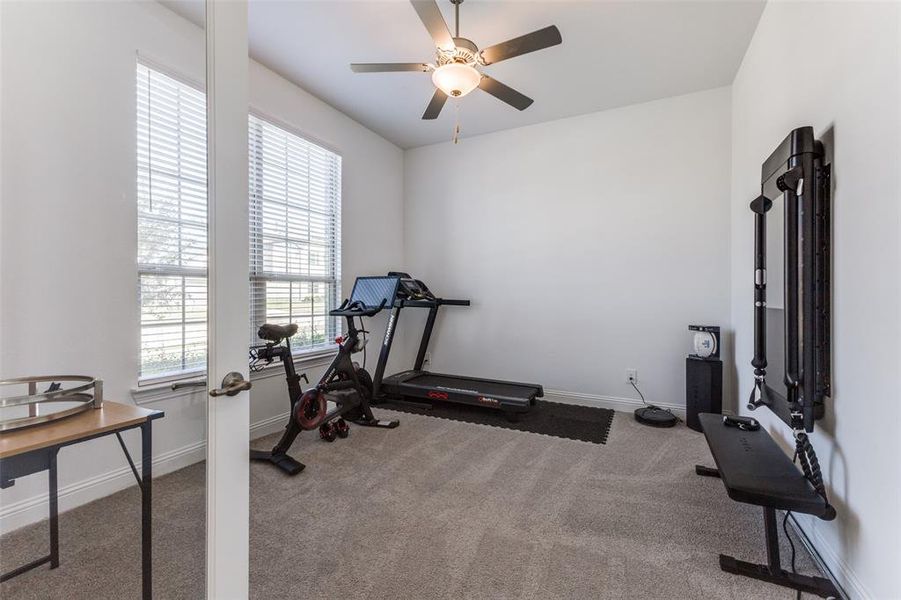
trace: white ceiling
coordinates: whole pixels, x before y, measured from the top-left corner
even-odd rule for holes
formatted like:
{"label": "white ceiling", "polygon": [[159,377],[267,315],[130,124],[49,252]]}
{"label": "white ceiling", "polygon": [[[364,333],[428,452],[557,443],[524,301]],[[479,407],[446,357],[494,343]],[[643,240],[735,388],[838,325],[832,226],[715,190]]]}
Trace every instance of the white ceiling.
{"label": "white ceiling", "polygon": [[[478,89],[458,101],[462,133],[464,137],[698,91],[730,84],[757,25],[765,0],[654,1],[519,1],[466,0],[461,7],[461,34],[483,48],[555,23],[561,32],[564,44],[484,68],[486,73],[534,99],[534,104],[521,113]],[[434,62],[434,44],[407,0],[311,1],[251,0],[249,11],[250,50],[252,57],[401,147],[408,148],[451,139],[455,115],[453,103],[448,102],[438,120],[424,121],[420,118],[434,90],[429,74],[411,72],[401,73],[352,74],[349,62]],[[170,0],[164,3],[197,22],[203,8],[199,2]],[[453,31],[453,5],[447,0],[437,1]]]}

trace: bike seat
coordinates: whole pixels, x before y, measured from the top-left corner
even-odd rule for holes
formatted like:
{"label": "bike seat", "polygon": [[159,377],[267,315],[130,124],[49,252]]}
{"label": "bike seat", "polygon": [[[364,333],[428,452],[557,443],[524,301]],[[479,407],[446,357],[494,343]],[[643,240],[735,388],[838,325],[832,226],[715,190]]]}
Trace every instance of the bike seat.
{"label": "bike seat", "polygon": [[258,336],[262,339],[275,343],[277,343],[286,338],[289,338],[296,334],[298,328],[297,324],[278,325],[274,324],[263,324],[258,331]]}

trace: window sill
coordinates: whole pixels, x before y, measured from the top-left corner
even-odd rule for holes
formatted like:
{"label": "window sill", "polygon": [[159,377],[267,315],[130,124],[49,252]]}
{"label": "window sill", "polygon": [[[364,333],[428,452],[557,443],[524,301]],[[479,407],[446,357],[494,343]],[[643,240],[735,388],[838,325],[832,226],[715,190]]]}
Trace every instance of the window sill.
{"label": "window sill", "polygon": [[[184,375],[150,380],[140,384],[135,388],[131,389],[131,396],[138,406],[183,397],[192,397],[198,394],[205,394],[208,386],[204,385],[182,387],[176,390],[171,389],[173,384],[187,384],[206,381],[202,371]],[[328,365],[337,353],[336,347],[326,347],[312,351],[295,354],[294,359],[295,368],[300,372],[304,370]],[[283,367],[281,361],[275,361],[260,370],[249,374],[251,381],[283,376]]]}
{"label": "window sill", "polygon": [[177,372],[167,375],[152,376],[138,379],[136,390],[165,386],[169,384],[193,379],[201,377],[205,374],[205,369],[196,369],[187,371]]}
{"label": "window sill", "polygon": [[197,394],[206,392],[206,385],[189,386],[178,389],[171,389],[174,384],[187,384],[205,382],[204,372],[197,372],[181,377],[177,377],[149,382],[143,384],[139,383],[137,387],[131,389],[131,395],[136,405],[143,405],[165,400],[183,397],[193,396]]}

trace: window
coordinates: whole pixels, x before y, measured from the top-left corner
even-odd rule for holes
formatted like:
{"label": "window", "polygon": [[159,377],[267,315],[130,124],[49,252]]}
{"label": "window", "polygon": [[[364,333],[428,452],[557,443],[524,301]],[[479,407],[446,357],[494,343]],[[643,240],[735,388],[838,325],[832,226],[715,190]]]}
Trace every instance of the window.
{"label": "window", "polygon": [[291,339],[293,350],[303,352],[326,347],[341,329],[338,319],[328,315],[340,296],[340,239],[341,157],[252,114],[249,119],[250,258],[251,272],[251,344],[260,343],[255,331],[265,322],[280,324],[295,323],[299,326],[297,335]]}
{"label": "window", "polygon": [[[137,150],[138,266],[141,315],[140,380],[195,374],[205,369],[207,349],[207,200],[205,93],[138,62],[137,69]],[[302,352],[326,347],[341,328],[337,319],[328,315],[340,296],[340,233],[341,157],[251,114],[249,124],[251,344],[259,343],[255,333],[261,323],[298,323],[298,334],[291,340],[294,350]]]}
{"label": "window", "polygon": [[137,67],[137,149],[138,263],[141,317],[141,345],[140,378],[148,379],[205,370],[207,347],[207,200],[205,96],[203,92],[139,63]]}

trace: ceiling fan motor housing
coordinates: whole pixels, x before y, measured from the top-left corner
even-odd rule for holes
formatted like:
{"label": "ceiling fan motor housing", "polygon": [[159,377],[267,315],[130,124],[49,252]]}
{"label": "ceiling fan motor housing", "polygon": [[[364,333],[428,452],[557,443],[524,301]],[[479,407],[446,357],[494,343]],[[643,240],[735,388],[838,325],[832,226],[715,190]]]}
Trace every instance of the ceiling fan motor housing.
{"label": "ceiling fan motor housing", "polygon": [[479,63],[479,50],[475,43],[465,38],[452,38],[456,47],[452,50],[445,50],[439,49],[437,53],[437,60],[438,66],[451,63],[459,63],[473,66]]}

